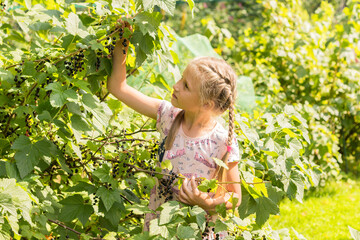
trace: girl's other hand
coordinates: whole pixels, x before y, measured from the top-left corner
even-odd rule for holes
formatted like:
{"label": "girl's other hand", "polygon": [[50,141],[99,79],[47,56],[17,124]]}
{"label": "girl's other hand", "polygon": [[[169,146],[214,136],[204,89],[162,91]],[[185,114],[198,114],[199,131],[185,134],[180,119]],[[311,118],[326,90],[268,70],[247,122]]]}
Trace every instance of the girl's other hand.
{"label": "girl's other hand", "polygon": [[[198,190],[196,182],[194,177],[193,177],[189,180],[187,177],[184,181],[181,187],[178,197],[179,200],[184,203],[192,206],[197,205],[208,211],[213,210],[215,206],[213,206],[214,201],[213,200],[208,193],[202,192]],[[190,182],[190,187],[189,185]]]}

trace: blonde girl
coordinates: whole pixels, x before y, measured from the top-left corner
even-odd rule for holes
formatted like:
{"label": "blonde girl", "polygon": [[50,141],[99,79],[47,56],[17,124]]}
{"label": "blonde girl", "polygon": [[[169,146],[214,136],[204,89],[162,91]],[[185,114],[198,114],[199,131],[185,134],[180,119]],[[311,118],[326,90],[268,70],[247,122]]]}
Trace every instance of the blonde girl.
{"label": "blonde girl", "polygon": [[[238,198],[237,207],[241,202],[241,188],[239,184],[228,184],[224,186],[226,190],[221,194],[204,193],[198,190],[195,178],[204,177],[208,179],[216,178],[222,181],[239,182],[238,162],[239,156],[237,141],[234,137],[234,103],[236,96],[236,75],[231,67],[224,60],[208,57],[195,58],[189,63],[183,73],[182,77],[173,87],[171,103],[144,95],[126,83],[126,63],[127,45],[124,50],[121,42],[117,42],[113,57],[113,70],[107,84],[108,91],[121,101],[136,111],[157,121],[157,128],[163,141],[164,150],[162,159],[171,161],[174,173],[180,173],[187,177],[180,190],[174,188],[173,196],[167,199],[177,200],[190,205],[197,205],[210,212],[214,210],[217,205],[225,203],[227,208],[233,208],[229,198]],[[157,191],[155,186],[150,195],[150,208],[156,210],[165,200]],[[228,109],[229,111],[229,129],[225,130],[215,119]],[[218,167],[213,160],[214,157],[221,159],[227,164],[228,170]],[[148,230],[150,220],[157,217],[156,214],[146,216],[144,229]]]}

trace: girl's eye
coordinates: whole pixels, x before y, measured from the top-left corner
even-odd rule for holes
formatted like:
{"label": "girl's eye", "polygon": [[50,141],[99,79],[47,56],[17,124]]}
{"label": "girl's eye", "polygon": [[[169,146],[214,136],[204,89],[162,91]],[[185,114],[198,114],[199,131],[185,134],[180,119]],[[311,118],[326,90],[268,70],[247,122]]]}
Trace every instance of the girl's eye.
{"label": "girl's eye", "polygon": [[185,83],[184,85],[186,89],[188,89],[188,85]]}

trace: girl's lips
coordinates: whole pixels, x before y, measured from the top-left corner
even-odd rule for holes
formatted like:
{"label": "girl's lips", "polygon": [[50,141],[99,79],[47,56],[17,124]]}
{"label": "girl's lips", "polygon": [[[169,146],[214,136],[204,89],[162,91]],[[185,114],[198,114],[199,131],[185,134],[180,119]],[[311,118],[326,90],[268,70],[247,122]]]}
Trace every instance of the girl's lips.
{"label": "girl's lips", "polygon": [[172,97],[174,97],[176,99],[178,98],[176,96],[173,92]]}

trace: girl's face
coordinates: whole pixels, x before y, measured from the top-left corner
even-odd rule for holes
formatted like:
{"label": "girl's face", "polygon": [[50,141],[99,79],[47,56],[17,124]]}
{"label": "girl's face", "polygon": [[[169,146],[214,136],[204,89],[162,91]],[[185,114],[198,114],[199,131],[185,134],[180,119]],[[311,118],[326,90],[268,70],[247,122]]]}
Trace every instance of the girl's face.
{"label": "girl's face", "polygon": [[196,78],[194,73],[193,75],[191,67],[187,66],[184,72],[182,77],[173,87],[173,92],[171,100],[172,105],[178,108],[185,110],[192,111],[196,112],[200,110],[201,105],[200,96],[200,82]]}

